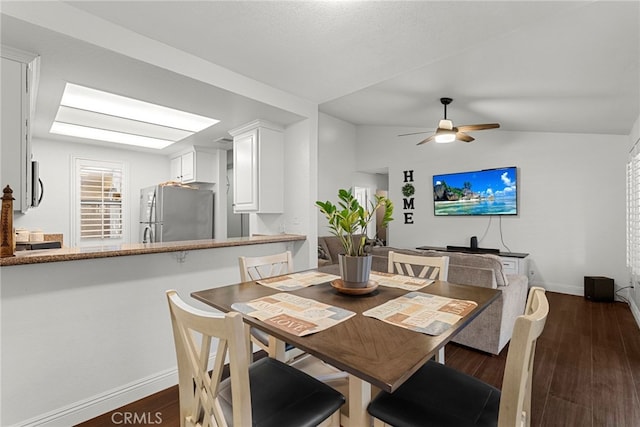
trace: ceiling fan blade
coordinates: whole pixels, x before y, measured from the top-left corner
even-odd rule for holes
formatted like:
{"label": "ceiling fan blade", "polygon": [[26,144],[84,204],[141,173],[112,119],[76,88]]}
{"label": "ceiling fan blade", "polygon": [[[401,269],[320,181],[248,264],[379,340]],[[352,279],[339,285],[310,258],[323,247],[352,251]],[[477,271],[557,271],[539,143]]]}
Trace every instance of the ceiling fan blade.
{"label": "ceiling fan blade", "polygon": [[417,132],[404,134],[396,135],[399,137],[403,136],[407,136],[421,134],[427,133],[430,131],[425,131],[421,132]]}
{"label": "ceiling fan blade", "polygon": [[419,145],[432,141],[435,137],[437,135],[432,135],[428,137],[422,141],[417,144],[418,145]]}
{"label": "ceiling fan blade", "polygon": [[456,134],[456,139],[465,142],[471,142],[475,139],[474,138],[464,132],[458,131]]}
{"label": "ceiling fan blade", "polygon": [[499,123],[493,123],[489,124],[478,124],[466,125],[458,126],[458,130],[465,132],[468,131],[472,131],[490,129],[497,128],[501,127]]}

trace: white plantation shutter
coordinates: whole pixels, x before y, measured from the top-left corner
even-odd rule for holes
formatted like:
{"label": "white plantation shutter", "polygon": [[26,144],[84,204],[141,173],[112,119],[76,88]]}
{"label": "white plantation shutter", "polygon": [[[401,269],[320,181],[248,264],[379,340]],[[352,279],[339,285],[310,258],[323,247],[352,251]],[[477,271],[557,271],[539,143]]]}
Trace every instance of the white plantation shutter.
{"label": "white plantation shutter", "polygon": [[125,171],[124,164],[117,162],[110,162],[81,159],[76,159],[76,181],[75,210],[76,214],[75,223],[75,241],[78,246],[114,244],[122,243],[125,237],[124,198],[126,190],[124,185]]}
{"label": "white plantation shutter", "polygon": [[640,148],[637,142],[631,153],[627,166],[627,261],[627,265],[630,269],[634,283],[638,283],[640,279]]}
{"label": "white plantation shutter", "polygon": [[111,167],[87,166],[81,168],[80,173],[81,198],[80,205],[81,239],[94,238],[108,239],[121,237],[123,229],[122,204],[122,169]]}

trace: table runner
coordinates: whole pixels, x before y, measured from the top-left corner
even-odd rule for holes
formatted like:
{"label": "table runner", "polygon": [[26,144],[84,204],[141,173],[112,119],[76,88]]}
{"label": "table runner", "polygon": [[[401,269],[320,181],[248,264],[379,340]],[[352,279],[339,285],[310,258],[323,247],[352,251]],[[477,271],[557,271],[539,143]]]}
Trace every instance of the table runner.
{"label": "table runner", "polygon": [[371,271],[370,276],[370,280],[372,280],[383,286],[399,288],[411,291],[415,291],[433,283],[435,280],[407,276],[389,273]]}
{"label": "table runner", "polygon": [[247,302],[231,304],[232,309],[243,313],[258,319],[273,326],[297,336],[303,336],[324,330],[354,316],[354,312],[322,303],[309,299],[286,293],[279,293],[259,298]]}
{"label": "table runner", "polygon": [[363,315],[376,318],[385,322],[408,329],[430,335],[439,335],[472,311],[478,304],[472,301],[454,299],[418,292],[410,292],[364,312]]}
{"label": "table runner", "polygon": [[315,271],[311,271],[309,272],[302,272],[258,280],[256,283],[282,291],[292,291],[310,286],[328,282],[340,277],[332,274]]}

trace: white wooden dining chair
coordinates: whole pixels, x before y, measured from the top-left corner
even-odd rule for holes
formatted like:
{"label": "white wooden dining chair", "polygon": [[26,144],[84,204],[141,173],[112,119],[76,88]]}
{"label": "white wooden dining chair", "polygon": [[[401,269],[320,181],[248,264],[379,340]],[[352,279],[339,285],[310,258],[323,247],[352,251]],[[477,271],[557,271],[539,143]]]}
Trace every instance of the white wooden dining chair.
{"label": "white wooden dining chair", "polygon": [[411,255],[390,251],[388,254],[388,272],[400,274],[415,277],[446,281],[448,277],[449,256],[433,257],[417,255]]}
{"label": "white wooden dining chair", "polygon": [[[292,255],[290,251],[271,255],[255,257],[239,257],[239,265],[241,282],[253,281],[268,278],[293,272],[293,268]],[[277,358],[286,362],[291,360],[304,353],[302,351],[288,344],[284,344],[284,356],[278,354],[278,340],[272,336],[259,329],[251,327],[250,334],[252,342],[265,351],[270,357]]]}
{"label": "white wooden dining chair", "polygon": [[293,266],[292,255],[290,251],[271,255],[255,257],[239,257],[239,263],[241,282],[257,280],[287,274],[293,272]]}
{"label": "white wooden dining chair", "polygon": [[[287,343],[284,343],[284,354],[279,354],[282,350],[278,348],[279,343],[276,338],[257,328],[249,327],[249,334],[252,342],[268,353],[270,357],[289,363],[310,374],[323,382],[342,381],[349,377],[346,372],[340,371],[316,358],[312,358],[301,350]],[[240,276],[243,282],[268,278],[293,272],[292,255],[290,251],[278,254],[256,257],[239,257]],[[301,360],[303,357],[308,360]]]}
{"label": "white wooden dining chair", "polygon": [[[446,281],[448,277],[449,256],[432,257],[417,255],[411,255],[390,251],[388,254],[388,273],[399,274],[415,277],[438,280]],[[445,363],[445,349],[443,346],[438,352],[436,356],[436,361],[443,364]]]}
{"label": "white wooden dining chair", "polygon": [[369,412],[374,418],[374,426],[379,427],[390,425],[397,427],[462,426],[471,426],[482,427],[487,426],[510,427],[530,426],[531,414],[531,390],[534,358],[537,339],[542,334],[549,311],[549,305],[543,288],[533,287],[530,291],[524,315],[517,317],[507,357],[501,391],[471,376],[444,365],[430,361],[422,367],[393,393],[380,392],[367,407]]}
{"label": "white wooden dining chair", "polygon": [[[266,357],[250,365],[248,355],[248,341],[244,332],[242,315],[235,312],[225,314],[204,311],[190,306],[183,301],[173,289],[166,292],[169,306],[178,363],[180,427],[249,426],[255,425],[279,427],[284,426],[340,426],[340,408],[345,402],[345,397],[331,387],[295,368],[282,362]],[[227,357],[229,365],[230,376],[222,381],[222,373]],[[213,361],[210,366],[211,352],[213,348]]]}

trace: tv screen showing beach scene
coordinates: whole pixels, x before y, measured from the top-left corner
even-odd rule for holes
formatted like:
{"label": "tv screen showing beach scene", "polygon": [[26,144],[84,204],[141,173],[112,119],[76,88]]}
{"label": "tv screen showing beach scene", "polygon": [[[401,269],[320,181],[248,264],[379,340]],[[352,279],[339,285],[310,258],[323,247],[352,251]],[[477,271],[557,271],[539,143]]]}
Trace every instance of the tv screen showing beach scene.
{"label": "tv screen showing beach scene", "polygon": [[436,216],[476,215],[517,215],[517,167],[512,167],[499,168],[437,175],[433,175],[434,212]]}

